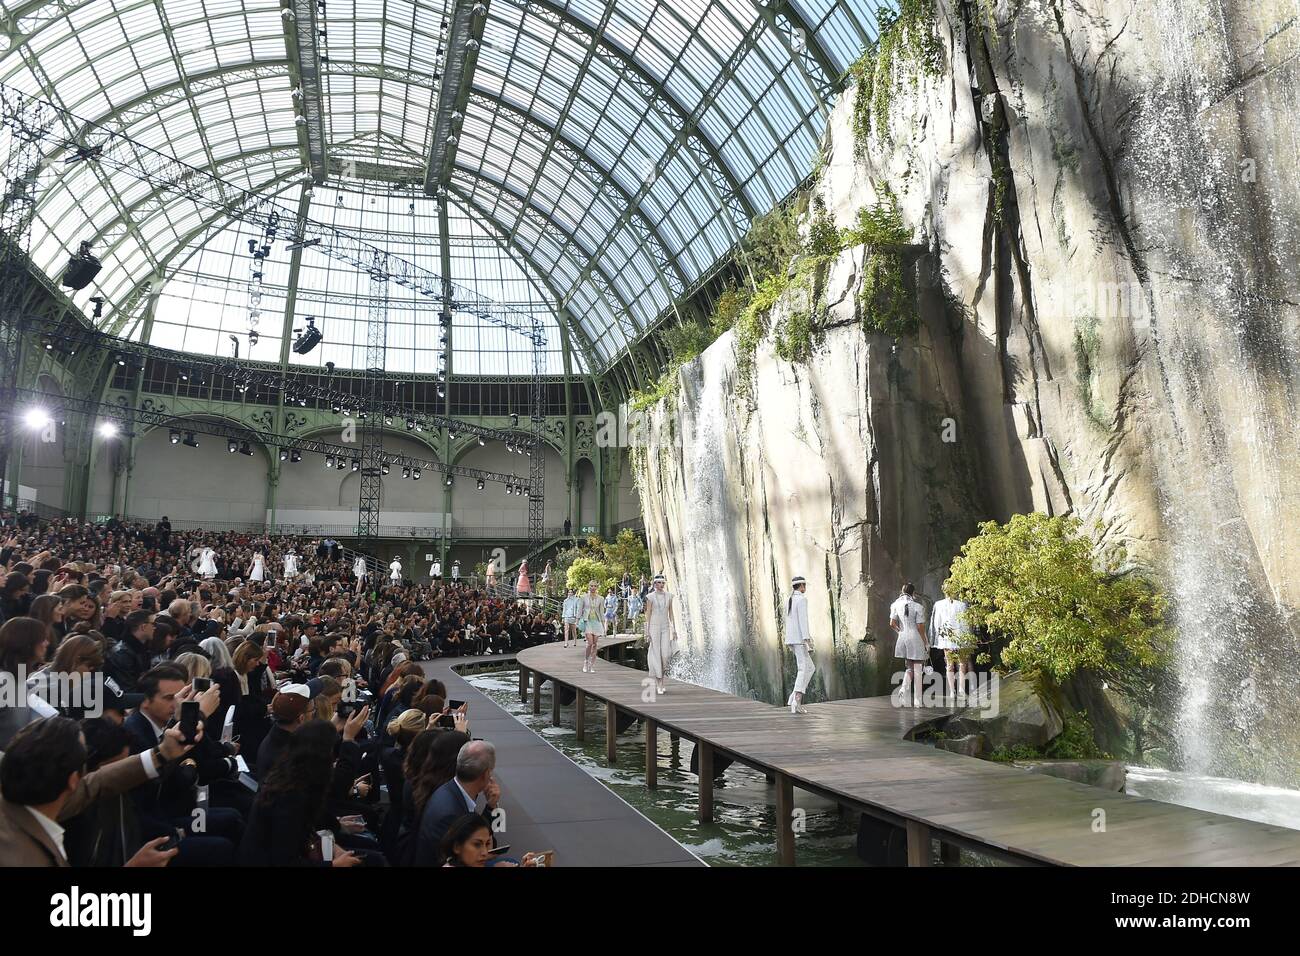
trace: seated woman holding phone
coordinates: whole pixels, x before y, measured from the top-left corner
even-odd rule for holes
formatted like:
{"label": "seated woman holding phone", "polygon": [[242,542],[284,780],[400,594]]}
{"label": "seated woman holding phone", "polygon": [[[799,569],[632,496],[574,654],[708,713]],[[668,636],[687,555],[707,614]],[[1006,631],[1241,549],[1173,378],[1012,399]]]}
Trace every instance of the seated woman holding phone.
{"label": "seated woman holding phone", "polygon": [[511,847],[505,844],[494,847],[490,828],[480,814],[467,814],[452,823],[444,837],[440,849],[445,861],[443,868],[505,866],[548,867],[553,865],[554,850],[540,853],[528,852],[518,861],[502,857]]}

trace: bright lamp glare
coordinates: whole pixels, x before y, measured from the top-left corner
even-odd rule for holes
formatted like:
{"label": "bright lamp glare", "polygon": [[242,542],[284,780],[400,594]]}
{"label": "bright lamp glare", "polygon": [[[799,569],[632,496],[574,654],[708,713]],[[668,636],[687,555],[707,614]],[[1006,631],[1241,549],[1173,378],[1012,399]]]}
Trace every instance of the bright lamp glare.
{"label": "bright lamp glare", "polygon": [[48,413],[44,409],[34,408],[27,411],[24,416],[24,422],[29,428],[36,429],[41,429],[46,427],[51,423],[51,419]]}
{"label": "bright lamp glare", "polygon": [[117,435],[118,429],[115,423],[111,422],[104,422],[99,424],[98,429],[98,433],[104,437],[113,437]]}

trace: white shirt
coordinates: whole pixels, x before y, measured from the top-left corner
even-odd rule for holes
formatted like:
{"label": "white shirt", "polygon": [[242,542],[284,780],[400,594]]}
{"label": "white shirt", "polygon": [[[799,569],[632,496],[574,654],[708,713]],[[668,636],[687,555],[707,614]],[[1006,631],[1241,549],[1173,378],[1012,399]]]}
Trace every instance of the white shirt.
{"label": "white shirt", "polygon": [[898,622],[899,632],[903,634],[915,633],[915,624],[920,623],[925,623],[926,619],[924,607],[913,598],[902,594],[890,607],[890,623]]}
{"label": "white shirt", "polygon": [[580,600],[576,594],[565,598],[562,607],[562,616],[566,618],[575,618],[579,612]]}
{"label": "white shirt", "polygon": [[440,562],[435,561],[432,566],[431,572],[431,576],[437,577],[441,575],[441,566]]}
{"label": "white shirt", "polygon": [[476,812],[477,800],[469,795],[456,777],[452,778],[466,803],[467,811],[471,813]]}
{"label": "white shirt", "polygon": [[812,641],[809,627],[806,595],[802,592],[793,591],[787,603],[787,610],[785,626],[785,643],[790,646]]}
{"label": "white shirt", "polygon": [[364,577],[367,573],[367,566],[365,560],[362,558],[357,558],[354,564],[353,572],[355,577]]}
{"label": "white shirt", "polygon": [[65,829],[55,821],[29,806],[25,808],[35,819],[39,825],[58,849],[61,856],[65,861],[67,860],[66,849],[64,843],[64,837]]}
{"label": "white shirt", "polygon": [[970,606],[965,602],[948,598],[944,598],[933,605],[929,629],[929,634],[939,646],[955,648],[961,646],[960,636],[969,634],[971,629],[963,617]]}
{"label": "white shirt", "polygon": [[391,577],[398,580],[401,576],[402,565],[396,560],[390,564]]}

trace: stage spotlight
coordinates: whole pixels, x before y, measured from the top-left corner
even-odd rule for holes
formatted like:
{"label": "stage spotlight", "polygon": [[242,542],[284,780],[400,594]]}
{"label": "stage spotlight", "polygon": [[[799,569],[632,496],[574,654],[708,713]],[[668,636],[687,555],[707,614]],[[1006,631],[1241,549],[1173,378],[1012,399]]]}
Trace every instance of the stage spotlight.
{"label": "stage spotlight", "polygon": [[307,316],[306,321],[306,327],[295,340],[293,346],[293,351],[299,354],[309,354],[323,339],[323,333],[315,326],[315,316]]}
{"label": "stage spotlight", "polygon": [[186,432],[185,437],[182,443],[188,447],[197,448],[199,445],[194,432]]}
{"label": "stage spotlight", "polygon": [[513,487],[508,482],[505,487],[506,495],[513,495]]}
{"label": "stage spotlight", "polygon": [[290,457],[290,463],[297,463],[301,461],[301,453],[296,450],[292,450]]}
{"label": "stage spotlight", "polygon": [[482,436],[478,436],[478,443],[480,447],[485,446],[485,440]]}
{"label": "stage spotlight", "polygon": [[334,468],[335,460],[333,456],[326,456],[325,461],[325,466],[328,470]]}
{"label": "stage spotlight", "polygon": [[478,491],[483,491],[485,487],[485,483],[483,479],[478,479],[476,485]]}
{"label": "stage spotlight", "polygon": [[402,479],[411,479],[411,468],[408,466],[404,466],[402,472]]}
{"label": "stage spotlight", "polygon": [[449,440],[455,441],[457,437],[457,433],[453,430],[449,430]]}
{"label": "stage spotlight", "polygon": [[415,421],[412,419],[407,419],[405,424],[408,431],[413,431],[415,427]]}
{"label": "stage spotlight", "polygon": [[118,433],[118,428],[115,422],[108,421],[100,423],[97,430],[102,437],[108,438],[115,437]]}
{"label": "stage spotlight", "polygon": [[75,255],[71,256],[61,281],[62,286],[78,291],[87,287],[99,273],[102,267],[100,260],[91,253],[91,242],[83,241],[80,245],[79,250]]}
{"label": "stage spotlight", "polygon": [[446,397],[445,389],[440,385],[437,389],[438,398],[443,399]]}
{"label": "stage spotlight", "polygon": [[421,471],[418,467],[413,469],[412,476],[412,480],[420,480],[421,476]]}
{"label": "stage spotlight", "polygon": [[517,427],[519,423],[519,416],[515,413],[510,414],[511,423],[512,427]]}
{"label": "stage spotlight", "polygon": [[289,453],[287,449],[280,448],[279,453],[279,459],[282,463],[288,461],[289,457]]}
{"label": "stage spotlight", "polygon": [[126,359],[122,354],[118,354],[114,356],[116,364],[123,367],[126,365]]}
{"label": "stage spotlight", "polygon": [[423,432],[423,424],[417,420],[415,423],[415,428],[416,432],[421,433]]}
{"label": "stage spotlight", "polygon": [[340,414],[342,409],[338,402],[334,402],[331,406],[332,413],[336,414]]}
{"label": "stage spotlight", "polygon": [[447,475],[445,479],[445,486],[450,488],[453,484],[453,476]]}
{"label": "stage spotlight", "polygon": [[241,445],[239,449],[239,453],[245,456],[252,457],[254,453],[249,442],[245,441]]}
{"label": "stage spotlight", "polygon": [[237,441],[233,439],[228,439],[228,452],[233,455],[239,451],[239,446]]}
{"label": "stage spotlight", "polygon": [[384,421],[385,426],[392,426],[392,418],[389,416],[385,416]]}
{"label": "stage spotlight", "polygon": [[381,466],[381,474],[387,476],[390,472],[390,468],[389,464],[385,463]]}
{"label": "stage spotlight", "polygon": [[180,443],[182,437],[180,432],[176,430],[172,430],[169,434],[170,444],[175,445]]}
{"label": "stage spotlight", "polygon": [[361,463],[359,459],[351,459],[351,470],[354,472],[359,471],[361,467]]}
{"label": "stage spotlight", "polygon": [[506,445],[506,449],[508,453],[513,453],[514,449],[513,444],[507,441]]}

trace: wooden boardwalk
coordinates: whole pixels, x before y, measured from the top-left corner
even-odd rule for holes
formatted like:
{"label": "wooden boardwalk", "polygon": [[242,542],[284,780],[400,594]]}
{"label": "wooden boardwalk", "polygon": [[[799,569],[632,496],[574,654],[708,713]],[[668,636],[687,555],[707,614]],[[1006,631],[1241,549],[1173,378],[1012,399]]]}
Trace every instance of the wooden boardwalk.
{"label": "wooden boardwalk", "polygon": [[[942,750],[901,739],[915,724],[938,715],[933,708],[895,708],[887,698],[853,699],[810,705],[807,715],[674,680],[663,697],[645,691],[646,672],[602,659],[591,674],[582,673],[582,649],[550,644],[519,653],[521,695],[531,693],[535,713],[539,711],[541,682],[574,689],[577,733],[585,735],[585,702],[589,697],[607,703],[607,758],[615,760],[616,710],[640,718],[647,734],[647,754],[654,755],[656,736],[661,731],[693,741],[700,750],[700,820],[713,820],[713,757],[720,754],[776,777],[778,859],[785,864],[795,863],[795,837],[790,824],[794,786],[906,829],[909,865],[929,865],[933,841],[974,850],[1016,863],[1095,866],[1229,866],[1300,865],[1300,830],[1254,822],[1104,790]],[[603,638],[602,656],[621,656],[628,638]],[[553,720],[559,723],[560,694],[552,693]],[[647,786],[655,787],[655,764],[647,760]]]}

